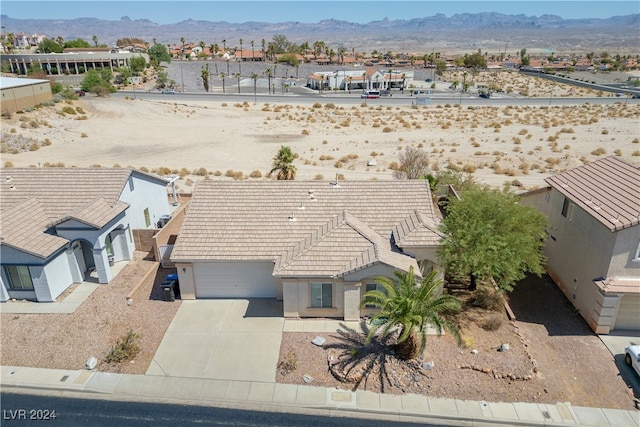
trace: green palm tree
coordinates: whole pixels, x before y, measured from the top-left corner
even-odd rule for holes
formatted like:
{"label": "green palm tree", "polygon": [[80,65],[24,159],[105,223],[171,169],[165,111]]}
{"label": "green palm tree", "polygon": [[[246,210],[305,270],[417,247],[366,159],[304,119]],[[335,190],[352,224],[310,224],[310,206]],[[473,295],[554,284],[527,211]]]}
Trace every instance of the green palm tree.
{"label": "green palm tree", "polygon": [[439,334],[445,329],[452,333],[455,339],[460,343],[460,330],[456,325],[441,317],[440,313],[460,310],[461,302],[452,295],[441,294],[442,281],[435,279],[437,272],[433,271],[418,284],[412,267],[408,273],[399,271],[395,273],[397,281],[384,277],[379,278],[375,281],[383,286],[383,290],[373,290],[366,293],[360,307],[371,306],[381,309],[371,319],[372,327],[365,342],[370,343],[374,336],[380,333],[384,336],[391,334],[399,327],[399,334],[395,350],[399,358],[409,360],[420,356],[424,350],[426,343],[426,339],[424,331],[427,325],[433,326]]}
{"label": "green palm tree", "polygon": [[274,172],[278,171],[276,178],[279,180],[294,180],[297,169],[293,163],[295,156],[291,150],[291,148],[287,146],[281,146],[277,154],[274,158],[272,168],[266,177],[270,177]]}

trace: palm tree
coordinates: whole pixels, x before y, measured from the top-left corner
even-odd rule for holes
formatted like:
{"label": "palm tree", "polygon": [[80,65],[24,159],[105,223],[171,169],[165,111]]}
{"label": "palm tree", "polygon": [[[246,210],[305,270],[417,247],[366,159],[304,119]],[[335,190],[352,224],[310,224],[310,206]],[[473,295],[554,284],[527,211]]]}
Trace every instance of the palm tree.
{"label": "palm tree", "polygon": [[222,82],[223,94],[226,93],[225,90],[225,77],[226,77],[224,73],[225,72],[221,73]]}
{"label": "palm tree", "polygon": [[238,64],[239,68],[239,73],[241,73],[241,69],[242,55],[243,55],[242,51],[243,39],[241,38],[239,39],[240,49],[240,62]]}
{"label": "palm tree", "polygon": [[263,61],[267,60],[265,58],[266,52],[265,47],[266,41],[263,37],[263,39],[261,39],[261,45],[262,59]]}
{"label": "palm tree", "polygon": [[367,337],[367,343],[370,343],[374,336],[379,332],[384,336],[394,332],[396,327],[400,328],[395,350],[399,358],[409,360],[420,356],[424,350],[426,343],[424,330],[427,325],[433,326],[440,335],[445,328],[460,342],[460,332],[457,326],[439,315],[444,312],[460,310],[461,305],[460,301],[451,295],[440,294],[442,281],[435,279],[437,272],[433,271],[418,284],[412,266],[409,272],[395,272],[397,282],[385,277],[378,278],[376,282],[383,286],[383,290],[373,290],[366,293],[360,307],[371,306],[381,309],[371,319],[372,328]]}
{"label": "palm tree", "polygon": [[253,63],[255,60],[255,55],[254,44],[254,40],[251,40],[250,42],[252,50],[252,59],[251,59]]}
{"label": "palm tree", "polygon": [[254,83],[254,103],[257,102],[256,94],[257,84],[258,74],[256,73],[252,73],[251,78],[253,79]]}
{"label": "palm tree", "polygon": [[185,49],[184,51],[185,38],[183,37],[180,38],[181,44],[181,53],[183,57],[183,60],[185,57]]}
{"label": "palm tree", "polygon": [[290,147],[282,145],[277,154],[273,159],[273,163],[272,168],[267,175],[267,178],[271,176],[273,172],[278,171],[276,178],[279,180],[294,180],[297,169],[293,163],[295,156],[292,152]]}
{"label": "palm tree", "polygon": [[98,38],[95,34],[94,36],[93,34],[92,39],[94,43],[95,47],[98,47]]}
{"label": "palm tree", "polygon": [[269,68],[268,67],[265,71],[266,76],[267,74],[268,82],[268,92],[270,95],[271,91],[271,82],[272,70]]}
{"label": "palm tree", "polygon": [[239,95],[241,93],[240,88],[240,82],[241,74],[239,73],[235,73],[235,77],[237,78],[238,91]]}

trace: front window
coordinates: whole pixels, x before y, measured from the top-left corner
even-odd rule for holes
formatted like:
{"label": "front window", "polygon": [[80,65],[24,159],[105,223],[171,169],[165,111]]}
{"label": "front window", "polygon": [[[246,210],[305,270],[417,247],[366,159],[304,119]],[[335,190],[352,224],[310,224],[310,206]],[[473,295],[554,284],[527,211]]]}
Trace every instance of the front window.
{"label": "front window", "polygon": [[110,234],[109,233],[106,237],[105,241],[106,251],[108,256],[113,256],[112,242]]}
{"label": "front window", "polygon": [[8,277],[9,281],[9,285],[12,289],[21,290],[33,290],[33,284],[28,266],[5,266],[5,271]]}
{"label": "front window", "polygon": [[311,283],[311,296],[310,300],[312,308],[328,308],[332,307],[332,291],[333,285],[330,283]]}

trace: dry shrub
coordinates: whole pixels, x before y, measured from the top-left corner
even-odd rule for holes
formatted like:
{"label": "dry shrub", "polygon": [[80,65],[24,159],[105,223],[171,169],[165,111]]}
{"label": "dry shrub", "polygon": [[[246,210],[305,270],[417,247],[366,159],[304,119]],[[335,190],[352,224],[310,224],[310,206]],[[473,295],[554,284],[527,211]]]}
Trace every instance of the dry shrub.
{"label": "dry shrub", "polygon": [[302,131],[302,135],[309,135],[309,131],[307,129],[303,129]]}
{"label": "dry shrub", "polygon": [[383,127],[383,132],[385,133],[389,133],[393,131],[394,130],[390,127],[385,127],[384,129]]}
{"label": "dry shrub", "polygon": [[207,176],[208,174],[208,172],[206,168],[202,167],[196,170],[195,170],[193,174],[199,176]]}
{"label": "dry shrub", "polygon": [[598,156],[606,154],[606,150],[603,148],[601,147],[596,149],[591,152],[592,155]]}
{"label": "dry shrub", "polygon": [[260,178],[262,177],[262,173],[258,170],[255,170],[251,172],[249,176],[251,178]]}
{"label": "dry shrub", "polygon": [[475,292],[475,298],[473,304],[484,309],[488,310],[497,311],[501,311],[504,307],[504,298],[502,292],[493,288],[489,286],[484,285],[480,285]]}
{"label": "dry shrub", "polygon": [[502,326],[503,322],[503,318],[499,315],[493,315],[487,319],[480,325],[484,330],[489,331],[497,331]]}
{"label": "dry shrub", "polygon": [[324,179],[324,175],[320,174],[316,174],[314,177],[314,180],[322,180]]}
{"label": "dry shrub", "polygon": [[399,166],[399,164],[398,163],[394,161],[389,164],[388,168],[392,170],[398,170]]}

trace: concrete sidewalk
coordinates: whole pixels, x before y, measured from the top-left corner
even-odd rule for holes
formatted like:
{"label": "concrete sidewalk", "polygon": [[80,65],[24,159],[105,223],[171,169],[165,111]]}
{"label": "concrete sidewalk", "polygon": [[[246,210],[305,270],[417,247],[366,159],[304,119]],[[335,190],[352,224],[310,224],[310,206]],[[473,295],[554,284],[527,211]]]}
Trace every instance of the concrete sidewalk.
{"label": "concrete sidewalk", "polygon": [[327,411],[333,416],[340,412],[347,416],[351,413],[359,417],[405,421],[436,422],[441,425],[471,426],[486,425],[632,427],[640,427],[640,411],[583,407],[575,407],[568,403],[547,404],[525,403],[495,403],[433,398],[415,394],[399,395],[379,394],[367,391],[351,391],[320,387],[253,381],[242,381],[151,375],[131,375],[78,370],[41,369],[22,367],[2,366],[0,382],[5,392],[10,387],[93,393],[92,397],[97,397],[96,393],[135,401],[168,401],[199,405],[211,405],[245,409],[266,410],[270,408],[297,413],[311,409]]}

